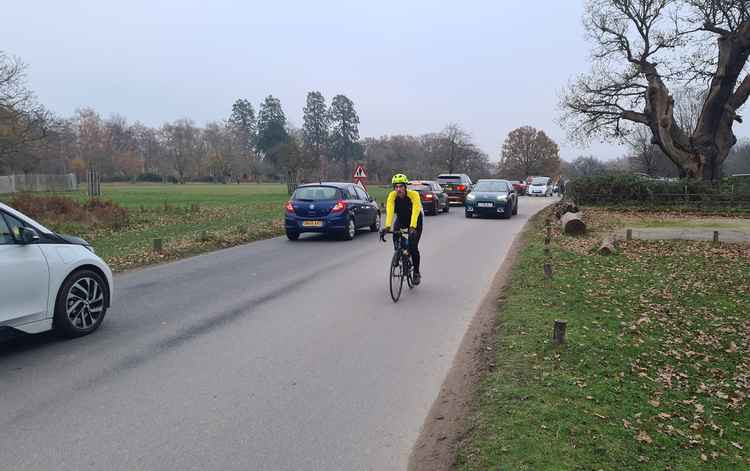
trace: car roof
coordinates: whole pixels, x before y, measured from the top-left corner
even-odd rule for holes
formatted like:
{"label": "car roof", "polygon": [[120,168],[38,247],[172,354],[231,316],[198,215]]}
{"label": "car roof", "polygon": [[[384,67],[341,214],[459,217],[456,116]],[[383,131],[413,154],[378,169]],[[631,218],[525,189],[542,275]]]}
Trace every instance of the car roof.
{"label": "car roof", "polygon": [[299,185],[298,188],[308,187],[321,186],[327,186],[331,187],[342,188],[355,185],[354,183],[344,182],[320,182],[316,183],[310,183]]}
{"label": "car roof", "polygon": [[49,234],[53,234],[54,232],[29,217],[7,205],[0,202],[0,209],[23,221],[27,223],[33,227],[45,233]]}

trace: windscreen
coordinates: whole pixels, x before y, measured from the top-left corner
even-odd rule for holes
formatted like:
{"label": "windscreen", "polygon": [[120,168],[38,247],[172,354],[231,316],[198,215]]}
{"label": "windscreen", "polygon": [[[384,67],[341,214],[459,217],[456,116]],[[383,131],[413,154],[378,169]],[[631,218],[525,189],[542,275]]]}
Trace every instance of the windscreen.
{"label": "windscreen", "polygon": [[339,199],[339,193],[338,188],[318,186],[308,187],[298,188],[293,195],[293,199],[298,200],[318,201],[321,200],[334,200]]}

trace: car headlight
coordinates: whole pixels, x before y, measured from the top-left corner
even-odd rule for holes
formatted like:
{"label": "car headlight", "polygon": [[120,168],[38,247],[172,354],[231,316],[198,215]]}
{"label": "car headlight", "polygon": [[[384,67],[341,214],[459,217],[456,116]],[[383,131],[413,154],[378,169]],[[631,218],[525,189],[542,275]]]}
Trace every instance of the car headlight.
{"label": "car headlight", "polygon": [[507,197],[503,195],[498,195],[497,198],[498,201],[506,201],[507,199]]}
{"label": "car headlight", "polygon": [[470,193],[467,197],[468,200],[473,200],[471,201],[475,200],[476,197],[475,196],[473,193]]}
{"label": "car headlight", "polygon": [[95,251],[93,247],[89,245],[85,245],[82,247],[84,247],[92,253],[95,254]]}

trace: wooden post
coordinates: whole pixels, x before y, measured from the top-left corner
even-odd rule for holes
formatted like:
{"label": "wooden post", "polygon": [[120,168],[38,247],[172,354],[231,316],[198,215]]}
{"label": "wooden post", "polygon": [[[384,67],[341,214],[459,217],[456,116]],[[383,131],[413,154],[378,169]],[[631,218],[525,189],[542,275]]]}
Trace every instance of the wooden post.
{"label": "wooden post", "polygon": [[544,264],[544,270],[545,278],[547,279],[551,279],[553,275],[553,272],[551,263],[548,263],[548,262]]}
{"label": "wooden post", "polygon": [[626,232],[626,240],[630,241],[631,239],[632,241],[632,229],[627,229]]}
{"label": "wooden post", "polygon": [[162,243],[162,239],[154,239],[153,242],[153,250],[158,253],[161,253],[162,251],[163,246]]}
{"label": "wooden post", "polygon": [[559,345],[565,343],[566,327],[566,321],[562,320],[555,320],[554,323],[553,336],[553,340],[554,344]]}
{"label": "wooden post", "polygon": [[715,244],[719,244],[719,232],[717,231],[713,231],[713,243]]}

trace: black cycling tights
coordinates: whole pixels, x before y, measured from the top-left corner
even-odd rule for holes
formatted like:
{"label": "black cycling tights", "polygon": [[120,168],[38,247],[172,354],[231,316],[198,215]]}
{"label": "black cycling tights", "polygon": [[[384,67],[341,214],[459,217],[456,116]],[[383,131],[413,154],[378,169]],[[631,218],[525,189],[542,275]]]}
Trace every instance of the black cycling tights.
{"label": "black cycling tights", "polygon": [[[422,224],[418,224],[414,235],[410,235],[409,242],[409,252],[411,256],[413,266],[416,273],[420,273],[420,253],[418,248],[422,233]],[[399,229],[399,225],[397,220],[394,226],[394,231],[396,234]],[[394,236],[394,247],[397,240]]]}

